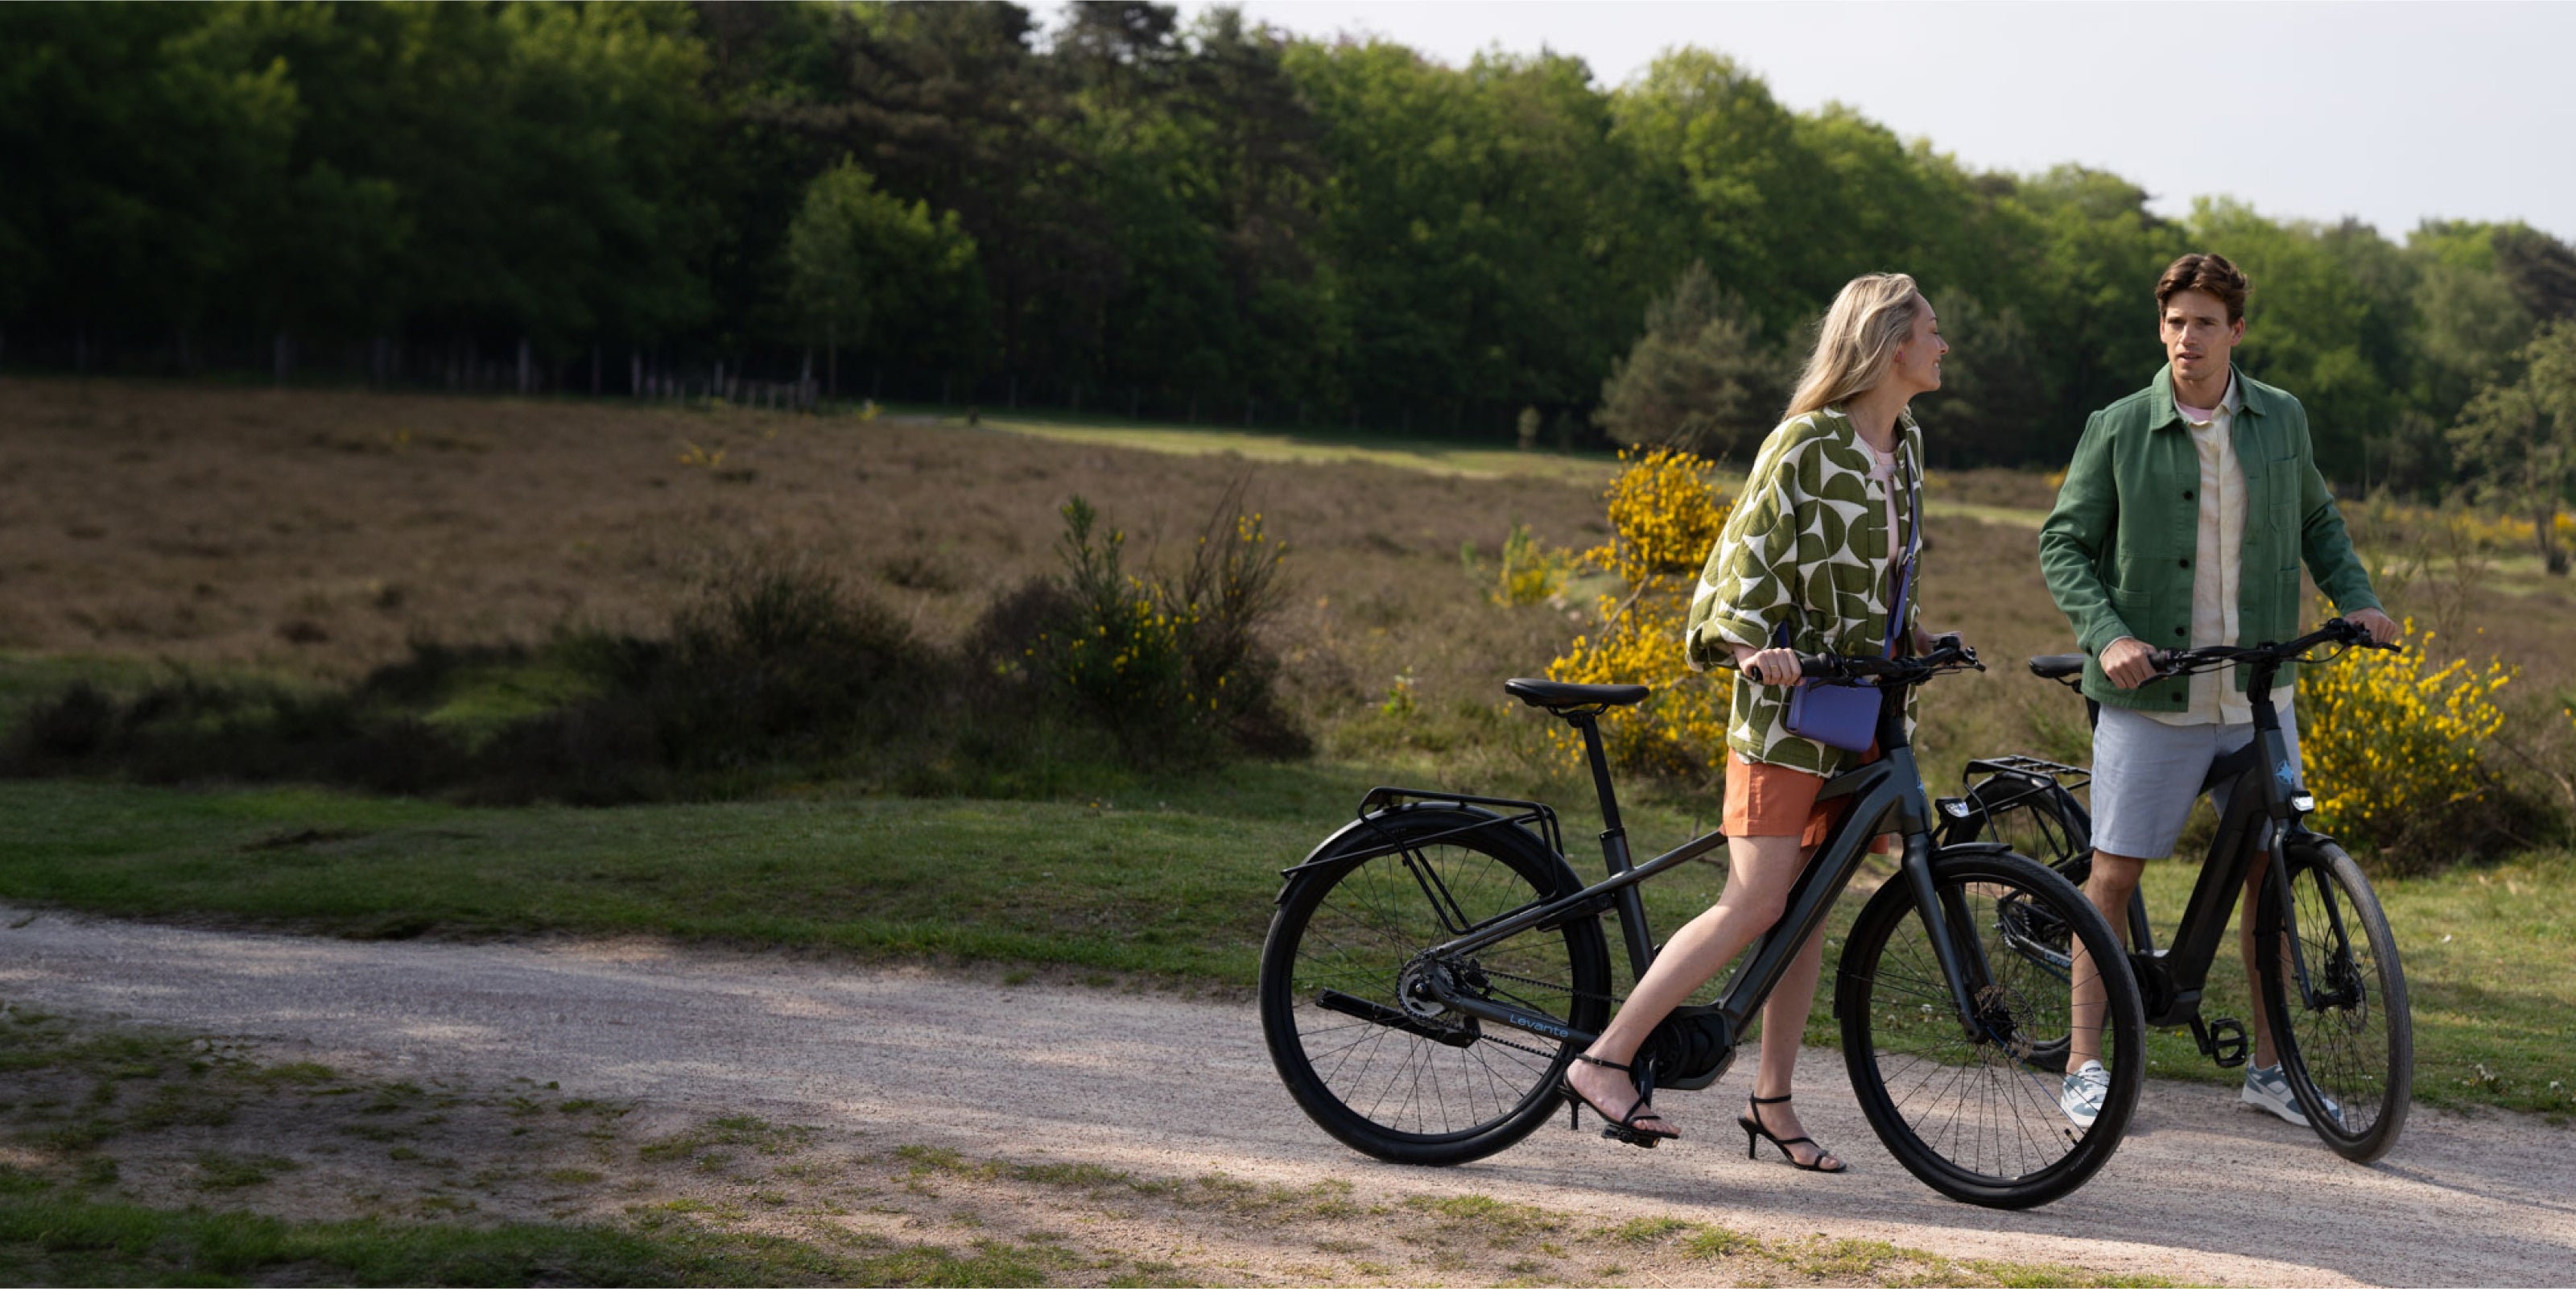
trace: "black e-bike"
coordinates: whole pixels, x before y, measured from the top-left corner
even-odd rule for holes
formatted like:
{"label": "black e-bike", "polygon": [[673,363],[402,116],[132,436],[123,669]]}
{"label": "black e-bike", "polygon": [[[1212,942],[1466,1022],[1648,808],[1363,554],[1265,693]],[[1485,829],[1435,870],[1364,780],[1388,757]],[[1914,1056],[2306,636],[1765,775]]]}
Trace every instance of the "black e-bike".
{"label": "black e-bike", "polygon": [[[2358,865],[2334,839],[2305,826],[2314,802],[2291,764],[2271,691],[2281,664],[2321,648],[2373,646],[2364,627],[2337,618],[2292,641],[2159,652],[2157,668],[2166,677],[2228,666],[2244,667],[2255,732],[2247,746],[2214,762],[2203,788],[2226,790],[2218,827],[2170,944],[2158,947],[2142,895],[2133,895],[2125,919],[2132,966],[2152,1026],[2189,1026],[2201,1053],[2223,1068],[2243,1065],[2249,1047],[2245,1025],[2234,1018],[2203,1019],[2200,1009],[2209,970],[2221,949],[2245,879],[2258,859],[2271,855],[2253,911],[2255,944],[2276,946],[2277,952],[2256,952],[2259,1004],[2268,1018],[2283,1077],[2310,1125],[2331,1148],[2356,1162],[2378,1159],[2394,1145],[2408,1116],[2412,1072],[2411,1010],[2396,941],[2376,896]],[[2087,771],[2028,755],[1969,761],[1963,795],[1938,801],[1944,843],[2000,839],[2041,859],[2074,884],[2087,881],[2092,861],[2091,818],[2072,791],[2083,786]],[[2054,958],[2065,941],[2034,912],[2015,950]],[[2072,686],[2082,673],[2084,654],[2031,658],[2033,673]]]}
{"label": "black e-bike", "polygon": [[[1802,657],[1802,672],[1827,683],[1879,685],[1881,758],[1831,778],[1819,799],[1850,803],[1791,888],[1781,920],[1749,948],[1715,1004],[1679,1008],[1646,1039],[1632,1066],[1655,1091],[1704,1089],[1725,1074],[1745,1032],[1803,940],[1820,931],[1875,835],[1893,832],[1904,842],[1898,870],[1862,907],[1840,955],[1832,998],[1853,1089],[1876,1134],[1906,1169],[1945,1196],[2004,1209],[2044,1204],[2082,1185],[2115,1151],[2142,1083],[2144,1029],[2140,998],[2111,928],[2065,878],[1991,840],[1941,844],[1902,719],[1909,690],[1934,676],[1978,666],[1973,652],[1950,642],[1921,658]],[[1602,916],[1617,917],[1632,977],[1644,974],[1656,948],[1637,887],[1720,846],[1715,831],[1633,865],[1595,717],[1648,695],[1647,687],[1511,680],[1506,691],[1571,723],[1583,738],[1604,822],[1605,881],[1584,886],[1566,860],[1556,812],[1544,803],[1384,786],[1365,795],[1358,816],[1286,871],[1260,966],[1259,1005],[1267,1045],[1291,1097],[1328,1133],[1366,1154],[1401,1163],[1445,1165],[1481,1158],[1518,1142],[1556,1110],[1567,1064],[1596,1038],[1617,1001]],[[2106,988],[2103,1056],[2112,1084],[2097,1119],[2081,1129],[2059,1108],[2060,1071],[2072,1016],[2066,935],[2082,941]],[[2060,937],[2055,954],[2026,951],[2035,921]]]}

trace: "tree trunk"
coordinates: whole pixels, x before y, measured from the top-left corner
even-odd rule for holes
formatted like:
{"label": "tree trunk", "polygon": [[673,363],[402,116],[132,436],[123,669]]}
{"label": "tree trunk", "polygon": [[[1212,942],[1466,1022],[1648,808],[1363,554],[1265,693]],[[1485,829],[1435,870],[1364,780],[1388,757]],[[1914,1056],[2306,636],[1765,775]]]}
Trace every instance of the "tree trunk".
{"label": "tree trunk", "polygon": [[522,398],[530,393],[532,378],[532,356],[529,341],[524,336],[520,339],[517,351],[517,392]]}
{"label": "tree trunk", "polygon": [[287,332],[281,329],[274,337],[273,352],[274,383],[279,387],[283,387],[287,380],[291,364],[290,347],[290,340]]}
{"label": "tree trunk", "polygon": [[826,386],[829,396],[838,399],[837,371],[837,328],[836,323],[827,322],[826,353]]}
{"label": "tree trunk", "polygon": [[2555,529],[2556,509],[2554,494],[2549,504],[2535,512],[2535,538],[2546,572],[2553,576],[2565,576],[2569,569],[2569,554],[2557,545]]}

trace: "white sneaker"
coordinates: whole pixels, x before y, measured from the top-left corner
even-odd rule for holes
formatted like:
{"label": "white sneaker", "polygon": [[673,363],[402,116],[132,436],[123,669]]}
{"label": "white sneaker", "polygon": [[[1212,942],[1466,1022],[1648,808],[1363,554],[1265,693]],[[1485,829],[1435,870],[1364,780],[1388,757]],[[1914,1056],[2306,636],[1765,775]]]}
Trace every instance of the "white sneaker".
{"label": "white sneaker", "polygon": [[[2249,1066],[2239,1100],[2244,1104],[2267,1111],[2295,1126],[2306,1127],[2311,1126],[2278,1066]],[[2341,1121],[2340,1106],[2330,1098],[2325,1098],[2326,1112],[2339,1125]]]}
{"label": "white sneaker", "polygon": [[2063,1077],[2060,1108],[2077,1128],[2090,1130],[2106,1102],[2110,1084],[2110,1076],[2100,1061],[2088,1060],[2076,1071]]}

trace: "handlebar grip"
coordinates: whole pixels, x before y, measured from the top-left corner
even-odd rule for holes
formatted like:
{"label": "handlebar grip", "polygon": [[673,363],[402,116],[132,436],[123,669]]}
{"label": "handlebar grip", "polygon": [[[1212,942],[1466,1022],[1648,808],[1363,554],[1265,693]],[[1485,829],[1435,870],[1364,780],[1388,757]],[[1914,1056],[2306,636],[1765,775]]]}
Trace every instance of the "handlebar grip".
{"label": "handlebar grip", "polygon": [[[1838,674],[1834,661],[1830,657],[1799,654],[1797,658],[1799,667],[1799,674],[1803,677],[1831,677]],[[1761,667],[1747,666],[1741,669],[1744,674],[1758,684],[1772,683],[1762,672]]]}

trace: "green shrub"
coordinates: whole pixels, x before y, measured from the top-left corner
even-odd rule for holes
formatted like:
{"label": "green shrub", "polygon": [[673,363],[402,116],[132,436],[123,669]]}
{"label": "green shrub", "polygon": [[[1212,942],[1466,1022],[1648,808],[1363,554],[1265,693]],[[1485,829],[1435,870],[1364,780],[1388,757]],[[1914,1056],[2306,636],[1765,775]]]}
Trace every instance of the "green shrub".
{"label": "green shrub", "polygon": [[1223,497],[1177,576],[1140,577],[1124,566],[1124,532],[1103,526],[1097,511],[1077,495],[1062,508],[1066,528],[1057,545],[1065,569],[1060,577],[1021,592],[1014,608],[1038,629],[1021,650],[1024,663],[1051,699],[1113,734],[1131,761],[1150,763],[1215,759],[1233,747],[1271,755],[1303,755],[1309,745],[1276,704],[1276,662],[1258,641],[1259,630],[1280,605],[1283,546],[1267,537],[1260,514],[1243,512],[1240,482]]}
{"label": "green shrub", "polygon": [[1239,489],[1229,494],[1188,565],[1172,578],[1145,581],[1124,572],[1119,534],[1101,534],[1087,504],[1068,505],[1064,573],[999,598],[954,651],[921,641],[885,606],[849,592],[829,570],[795,559],[748,563],[713,581],[661,637],[569,632],[541,647],[414,644],[409,654],[344,689],[310,690],[181,676],[122,700],[84,681],[33,707],[0,744],[0,776],[122,774],[144,782],[297,780],[498,805],[547,800],[589,805],[740,795],[787,782],[830,777],[915,794],[1033,795],[1080,789],[1105,766],[1207,763],[1238,750],[1298,754],[1306,743],[1276,709],[1274,664],[1255,634],[1277,603],[1279,548],[1239,506]]}

